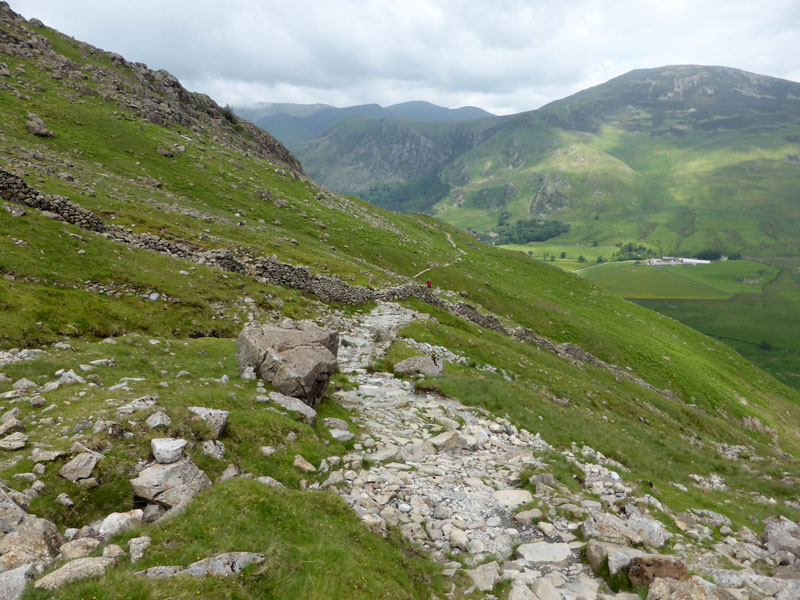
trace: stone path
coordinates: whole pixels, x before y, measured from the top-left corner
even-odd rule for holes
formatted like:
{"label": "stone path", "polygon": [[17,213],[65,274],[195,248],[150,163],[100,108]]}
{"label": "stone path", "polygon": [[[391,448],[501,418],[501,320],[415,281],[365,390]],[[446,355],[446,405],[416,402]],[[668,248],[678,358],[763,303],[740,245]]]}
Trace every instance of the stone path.
{"label": "stone path", "polygon": [[[398,328],[426,316],[390,303],[382,303],[370,314],[346,324],[339,353],[340,368],[358,384],[357,390],[337,392],[339,402],[358,413],[364,429],[352,453],[343,457],[345,469],[332,475],[328,485],[341,482],[340,494],[370,528],[381,533],[387,525],[399,526],[404,535],[453,569],[458,563],[449,564],[452,556],[462,556],[464,564],[475,566],[490,557],[508,562],[471,570],[476,587],[488,592],[501,575],[532,585],[542,579],[561,589],[559,598],[595,597],[599,583],[579,560],[582,545],[563,522],[561,529],[552,528],[547,534],[529,520],[514,518],[513,509],[534,500],[532,493],[518,488],[523,469],[544,466],[535,453],[550,449],[543,439],[479,409],[465,407],[456,400],[429,393],[415,394],[413,383],[386,373],[368,373],[366,367],[386,350]],[[521,544],[529,551],[513,560],[513,550]]]}

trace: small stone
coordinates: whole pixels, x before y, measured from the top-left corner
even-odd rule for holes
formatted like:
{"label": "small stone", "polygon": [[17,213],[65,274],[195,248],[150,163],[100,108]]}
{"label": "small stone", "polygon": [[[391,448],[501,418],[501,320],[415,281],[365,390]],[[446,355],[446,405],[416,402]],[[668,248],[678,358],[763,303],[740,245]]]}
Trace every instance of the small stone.
{"label": "small stone", "polygon": [[153,429],[161,427],[165,428],[170,426],[172,422],[170,418],[164,411],[159,411],[154,413],[147,418],[145,422],[149,429]]}
{"label": "small stone", "polygon": [[128,541],[130,558],[131,563],[135,563],[142,558],[145,552],[152,542],[152,539],[148,536],[143,536],[141,537],[133,538]]}
{"label": "small stone", "polygon": [[201,447],[202,450],[205,455],[218,460],[222,460],[225,455],[225,447],[223,443],[217,440],[207,440],[202,442]]}
{"label": "small stone", "polygon": [[256,482],[272,487],[284,487],[284,485],[275,479],[269,476],[262,476],[254,479]]}
{"label": "small stone", "polygon": [[188,407],[188,410],[198,416],[202,421],[207,423],[211,428],[215,438],[219,437],[227,424],[229,412],[223,410],[192,406],[193,407]]}
{"label": "small stone", "polygon": [[60,504],[68,508],[74,507],[74,502],[66,493],[62,493],[58,495],[55,501]]}
{"label": "small stone", "polygon": [[293,464],[295,468],[301,472],[306,473],[311,473],[316,471],[316,468],[301,455],[295,455]]}

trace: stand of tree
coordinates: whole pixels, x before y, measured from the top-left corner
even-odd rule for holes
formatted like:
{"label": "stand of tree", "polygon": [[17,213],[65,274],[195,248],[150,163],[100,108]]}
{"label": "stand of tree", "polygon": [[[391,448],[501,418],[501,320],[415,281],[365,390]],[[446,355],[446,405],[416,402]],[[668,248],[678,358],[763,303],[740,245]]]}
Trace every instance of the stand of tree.
{"label": "stand of tree", "polygon": [[519,220],[513,223],[509,223],[501,217],[498,223],[498,232],[497,244],[523,244],[534,241],[544,241],[558,236],[569,231],[570,226],[555,220],[548,221],[544,221],[536,219]]}

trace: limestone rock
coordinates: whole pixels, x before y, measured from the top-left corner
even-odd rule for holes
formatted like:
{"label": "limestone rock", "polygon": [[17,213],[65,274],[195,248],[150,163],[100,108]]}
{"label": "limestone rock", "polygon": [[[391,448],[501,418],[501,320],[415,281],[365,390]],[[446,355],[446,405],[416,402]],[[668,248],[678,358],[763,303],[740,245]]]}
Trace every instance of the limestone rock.
{"label": "limestone rock", "polygon": [[512,584],[507,600],[540,600],[539,598],[535,597],[526,584],[519,580],[515,580]]}
{"label": "limestone rock", "polygon": [[617,516],[607,513],[595,511],[591,513],[581,525],[581,530],[584,538],[597,538],[605,541],[617,543],[624,545],[637,543],[641,541],[639,536],[627,526],[625,522]]}
{"label": "limestone rock", "polygon": [[[57,527],[51,521],[25,514],[23,518],[4,537],[0,538],[0,571],[13,569],[28,564],[33,564],[39,568],[43,568],[49,565],[57,553],[61,540]],[[4,520],[0,513],[0,526]],[[6,521],[9,525],[14,523]]]}
{"label": "limestone rock", "polygon": [[196,577],[202,577],[208,575],[229,577],[236,576],[246,567],[251,564],[258,564],[264,562],[264,555],[262,554],[247,552],[231,552],[221,554],[198,561],[188,566],[182,573]]}
{"label": "limestone rock", "polygon": [[225,447],[223,443],[218,440],[204,440],[201,445],[201,449],[205,455],[218,460],[222,460],[225,455]]}
{"label": "limestone rock", "polygon": [[532,587],[534,595],[533,598],[536,600],[561,600],[563,597],[559,590],[551,583],[546,579],[542,578],[535,581]]}
{"label": "limestone rock", "polygon": [[653,581],[648,590],[647,600],[680,600],[684,599],[699,600],[720,600],[731,597],[726,594],[725,597],[719,593],[716,585],[696,576],[694,576],[687,580],[680,582],[676,580],[663,578],[658,578]]}
{"label": "limestone rock", "polygon": [[175,576],[183,572],[184,568],[180,566],[154,566],[156,567],[151,567],[142,571],[135,572],[134,575],[157,579],[166,578]]}
{"label": "limestone rock", "polygon": [[169,464],[175,462],[180,459],[187,444],[186,440],[178,438],[155,438],[151,440],[151,449],[156,461],[161,464]]}
{"label": "limestone rock", "polygon": [[102,538],[107,540],[119,533],[127,529],[134,527],[142,522],[144,513],[141,509],[135,509],[130,511],[122,513],[112,513],[105,518],[102,522],[99,529],[99,533]]}
{"label": "limestone rock", "polygon": [[262,476],[254,479],[256,482],[272,487],[284,487],[284,485],[275,479],[269,476]]}
{"label": "limestone rock", "polygon": [[237,348],[237,357],[240,375],[245,378],[259,377],[272,383],[281,393],[301,399],[312,408],[317,407],[328,385],[331,376],[337,367],[338,333],[325,330],[309,321],[287,321],[277,325],[267,324],[246,327],[239,336]]}
{"label": "limestone rock", "polygon": [[35,588],[53,590],[57,589],[69,583],[89,578],[102,576],[106,570],[115,560],[111,558],[101,557],[91,557],[87,558],[80,558],[67,563],[62,567],[38,580],[34,585]]}
{"label": "limestone rock", "polygon": [[16,432],[7,436],[0,440],[0,449],[9,451],[18,450],[24,448],[28,440],[28,436],[20,432]]}
{"label": "limestone rock", "polygon": [[229,416],[229,412],[224,410],[206,408],[204,407],[191,406],[187,409],[196,415],[203,421],[209,425],[215,438],[218,438],[222,433],[227,423]]}
{"label": "limestone rock", "polygon": [[23,432],[25,428],[23,424],[20,420],[15,417],[12,417],[0,423],[0,436],[16,432]]}
{"label": "limestone rock", "polygon": [[176,462],[168,464],[157,464],[141,471],[137,477],[131,480],[135,496],[156,502],[170,508],[186,503],[197,493],[211,487],[211,482],[204,472],[195,465],[188,456]]}
{"label": "limestone rock", "polygon": [[35,570],[34,566],[29,564],[0,573],[0,600],[18,600],[20,599],[35,575]]}
{"label": "limestone rock", "polygon": [[271,392],[268,396],[271,401],[280,406],[286,410],[297,414],[301,422],[307,423],[313,427],[316,425],[317,417],[317,412],[307,404],[296,398],[284,395],[278,392]]}
{"label": "limestone rock", "polygon": [[458,447],[459,437],[459,433],[455,431],[447,431],[427,440],[431,444],[434,446],[437,452],[443,452]]}
{"label": "limestone rock", "polygon": [[161,427],[165,428],[171,425],[171,419],[164,411],[159,411],[154,413],[147,418],[145,422],[149,429],[153,429]]}
{"label": "limestone rock", "polygon": [[131,563],[135,563],[143,557],[144,553],[151,544],[153,540],[148,536],[140,536],[142,537],[133,538],[129,540],[128,544]]}
{"label": "limestone rock", "polygon": [[347,430],[336,429],[332,429],[330,432],[331,437],[337,441],[344,443],[352,440],[355,436]]}
{"label": "limestone rock", "polygon": [[572,555],[570,547],[564,543],[533,542],[533,543],[523,544],[517,548],[517,555],[533,565],[541,564],[560,564],[565,562],[570,559]]}
{"label": "limestone rock", "polygon": [[780,551],[787,551],[800,558],[800,526],[783,516],[766,518],[763,538],[766,546],[770,553],[776,553]]}
{"label": "limestone rock", "polygon": [[434,376],[444,374],[444,361],[435,359],[429,356],[415,356],[404,360],[394,365],[393,369],[395,373],[409,375],[417,375]]}
{"label": "limestone rock", "polygon": [[293,464],[296,469],[304,473],[311,473],[316,471],[316,467],[308,461],[301,455],[295,455]]}
{"label": "limestone rock", "polygon": [[59,472],[61,476],[73,482],[90,477],[99,459],[99,455],[92,452],[82,452],[76,456],[62,467]]}
{"label": "limestone rock", "polygon": [[72,560],[85,557],[89,555],[101,545],[101,541],[99,539],[90,537],[85,537],[67,542],[60,547],[60,552],[63,558],[67,560]]}
{"label": "limestone rock", "polygon": [[585,554],[588,562],[594,571],[598,571],[606,560],[608,561],[609,572],[614,576],[618,573],[627,571],[631,560],[635,558],[646,556],[646,553],[641,550],[613,543],[590,540],[585,549]]}
{"label": "limestone rock", "polygon": [[472,570],[468,570],[467,573],[472,579],[476,587],[483,592],[490,592],[499,580],[499,564],[495,561],[492,562],[482,565]]}
{"label": "limestone rock", "polygon": [[532,495],[529,491],[521,489],[507,489],[494,492],[493,495],[499,504],[507,508],[512,509],[532,501],[533,499]]}

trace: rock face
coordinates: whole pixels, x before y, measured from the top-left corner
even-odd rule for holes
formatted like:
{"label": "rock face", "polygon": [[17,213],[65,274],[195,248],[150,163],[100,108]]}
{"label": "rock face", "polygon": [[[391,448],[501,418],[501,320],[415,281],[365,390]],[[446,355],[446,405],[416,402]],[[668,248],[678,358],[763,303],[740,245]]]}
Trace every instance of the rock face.
{"label": "rock face", "polygon": [[333,373],[337,367],[338,333],[323,329],[308,321],[285,321],[277,326],[270,324],[251,326],[244,329],[238,338],[237,355],[240,375],[245,378],[259,377],[268,381],[284,394],[301,399],[312,408],[317,407]]}
{"label": "rock face", "polygon": [[428,356],[415,356],[404,360],[394,365],[393,369],[395,373],[409,375],[417,375],[434,376],[444,374],[444,361]]}
{"label": "rock face", "polygon": [[211,487],[211,482],[204,472],[197,467],[190,458],[187,457],[171,464],[156,464],[140,472],[137,478],[131,480],[134,494],[139,497],[156,502],[170,508],[184,504],[190,500],[197,493]]}

